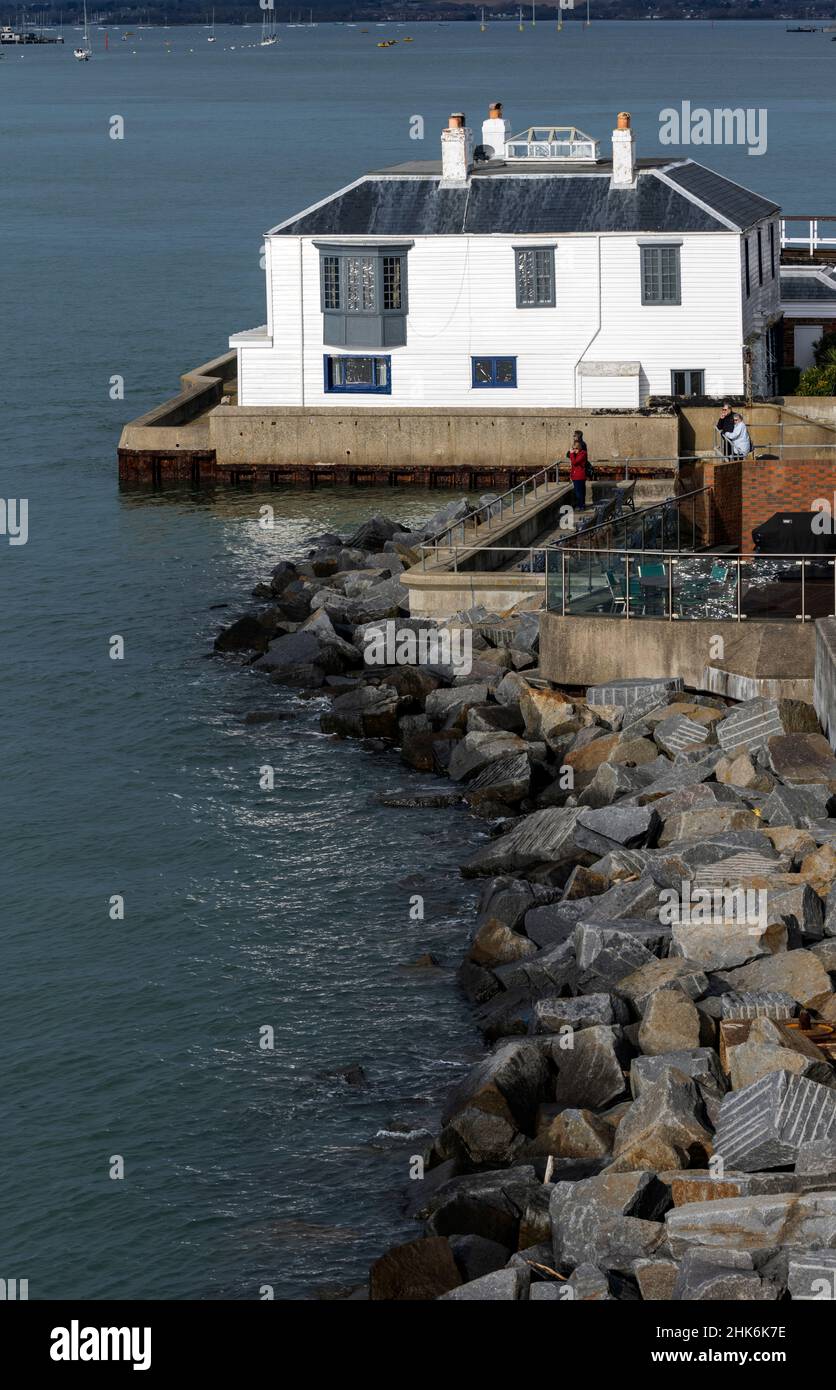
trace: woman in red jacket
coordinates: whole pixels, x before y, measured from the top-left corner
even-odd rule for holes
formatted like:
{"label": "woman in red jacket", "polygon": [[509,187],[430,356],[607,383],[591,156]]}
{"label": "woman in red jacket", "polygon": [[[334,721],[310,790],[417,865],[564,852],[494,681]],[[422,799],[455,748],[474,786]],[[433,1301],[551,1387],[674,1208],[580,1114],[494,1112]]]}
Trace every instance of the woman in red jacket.
{"label": "woman in red jacket", "polygon": [[585,508],[585,499],[588,459],[587,447],[581,431],[575,431],[573,437],[572,448],[567,453],[570,465],[570,479],[573,483],[575,498],[575,505],[578,510]]}

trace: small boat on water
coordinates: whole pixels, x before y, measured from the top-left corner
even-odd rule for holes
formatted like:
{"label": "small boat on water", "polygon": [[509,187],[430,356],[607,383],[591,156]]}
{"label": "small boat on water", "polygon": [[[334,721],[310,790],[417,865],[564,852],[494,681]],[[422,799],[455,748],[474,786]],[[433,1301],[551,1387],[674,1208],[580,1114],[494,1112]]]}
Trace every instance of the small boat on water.
{"label": "small boat on water", "polygon": [[269,23],[265,12],[262,17],[262,33],[259,45],[263,47],[272,46],[278,43],[278,36],[275,32],[275,22],[271,15]]}
{"label": "small boat on water", "polygon": [[88,61],[92,55],[92,51],[89,38],[87,14],[86,9],[86,0],[85,0],[83,12],[84,22],[84,36],[82,44],[78,47],[74,48],[74,58],[79,61]]}
{"label": "small boat on water", "polygon": [[814,26],[797,26],[793,27],[787,27],[785,32],[794,34],[799,33],[805,33],[805,34],[818,32],[818,29]]}
{"label": "small boat on water", "polygon": [[213,7],[212,13],[211,32],[207,38],[207,42],[212,43],[216,42],[215,31],[215,12]]}

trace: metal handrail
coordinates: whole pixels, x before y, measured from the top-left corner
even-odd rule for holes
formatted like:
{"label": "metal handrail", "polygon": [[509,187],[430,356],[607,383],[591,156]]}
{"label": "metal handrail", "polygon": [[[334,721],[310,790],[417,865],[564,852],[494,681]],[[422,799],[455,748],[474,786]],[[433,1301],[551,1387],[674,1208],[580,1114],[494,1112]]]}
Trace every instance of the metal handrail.
{"label": "metal handrail", "polygon": [[[424,544],[430,547],[438,547],[444,538],[460,529],[463,542],[466,527],[471,525],[474,529],[483,523],[479,519],[484,513],[490,529],[498,505],[500,525],[504,517],[507,500],[511,499],[511,512],[516,513],[516,494],[522,489],[524,497],[526,489],[533,487],[535,498],[541,481],[547,485],[552,473],[555,484],[559,483],[560,460],[527,477],[504,493],[478,508],[460,520],[442,528],[434,537],[430,537]],[[617,455],[609,459],[596,460],[596,467],[617,466],[624,469],[624,480],[629,481],[629,467],[647,464],[669,464],[675,472],[684,459],[699,459],[700,454],[683,454],[677,457],[665,456],[645,456]]]}
{"label": "metal handrail", "polygon": [[[836,442],[830,443],[785,443],[783,439],[784,421],[780,421],[778,426],[780,433],[779,441],[757,441],[754,436],[755,431],[773,428],[770,422],[746,424],[752,445],[751,454],[758,450],[776,450],[780,459],[785,453],[802,450],[821,450],[832,451],[836,450]],[[714,454],[728,461],[741,461],[750,458],[750,454],[744,455],[728,455],[724,452],[722,432],[714,425]],[[827,422],[799,420],[791,421],[792,428],[806,427],[811,428],[819,428]]]}
{"label": "metal handrail", "polygon": [[[770,552],[704,553],[697,555],[694,551],[684,555],[679,551],[639,550],[618,551],[618,558],[623,559],[625,567],[624,612],[612,615],[631,619],[630,566],[644,557],[652,557],[652,563],[668,565],[667,584],[668,612],[651,616],[671,622],[679,619],[681,615],[674,613],[673,565],[685,563],[690,559],[707,560],[736,569],[734,589],[735,597],[735,613],[723,616],[726,621],[746,622],[749,615],[743,612],[742,566],[753,561],[775,561],[785,566],[800,566],[801,612],[795,614],[795,620],[804,623],[812,621],[812,615],[806,612],[807,588],[806,571],[811,563],[825,564],[833,569],[832,585],[831,612],[823,616],[836,617],[836,555],[803,552],[783,554]],[[561,615],[567,616],[567,586],[566,582],[567,554],[585,554],[590,561],[593,554],[613,556],[613,549],[596,547],[583,552],[573,552],[562,546],[557,552],[546,552],[545,584],[548,608],[549,588],[548,583],[549,561],[560,556],[561,594]],[[720,615],[706,612],[702,621],[716,621]],[[568,614],[568,616],[585,617],[589,614]]]}
{"label": "metal handrail", "polygon": [[559,462],[555,462],[536,473],[526,478],[504,493],[479,507],[462,519],[444,528],[433,537],[429,538],[425,545],[437,548],[443,537],[452,536],[454,531],[460,527],[463,541],[465,528],[468,524],[476,528],[483,523],[478,519],[483,513],[487,513],[487,521],[489,528],[498,505],[500,509],[500,524],[504,515],[506,499],[510,498],[512,512],[516,512],[516,501],[515,494],[522,488],[524,497],[527,486],[533,486],[535,499],[541,479],[548,486],[549,477],[553,472],[555,485],[559,482]]}
{"label": "metal handrail", "polygon": [[[814,619],[806,610],[808,593],[807,568],[813,563],[829,565],[833,571],[830,613],[821,616],[836,616],[836,554],[799,552],[790,554],[750,551],[736,553],[635,549],[615,551],[613,547],[592,547],[582,550],[573,550],[559,543],[485,547],[486,552],[527,558],[528,570],[473,571],[466,576],[471,580],[479,574],[490,575],[495,584],[512,575],[538,587],[546,588],[548,611],[556,611],[550,604],[550,579],[559,576],[560,598],[558,609],[564,616],[589,617],[586,613],[574,614],[567,610],[567,568],[572,561],[584,557],[590,564],[590,583],[592,556],[614,557],[624,564],[626,580],[623,611],[611,616],[634,618],[629,581],[633,566],[644,560],[668,566],[666,586],[668,612],[654,615],[659,620],[670,621],[689,620],[674,612],[674,565],[687,565],[689,560],[708,561],[734,569],[734,612],[727,615],[708,612],[691,620],[717,621],[720,616],[726,621],[746,622],[750,616],[744,611],[743,567],[752,562],[774,562],[784,569],[794,566],[800,567],[800,611],[794,615],[796,622],[807,623]],[[472,553],[472,547],[451,547],[451,561],[454,572],[458,571],[459,552]],[[534,570],[535,555],[545,556],[545,568],[539,571]]]}
{"label": "metal handrail", "polygon": [[[836,222],[836,216],[832,215],[785,215],[780,220],[780,240],[781,248],[796,246],[804,246],[808,248],[811,258],[817,249],[824,247],[836,247],[836,237],[826,237],[819,234],[819,224]],[[808,230],[806,235],[793,237],[788,234],[787,227],[789,223],[804,223],[808,223]]]}
{"label": "metal handrail", "polygon": [[674,504],[678,505],[705,493],[713,493],[712,486],[705,486],[686,493],[673,495],[638,509],[625,516],[611,517],[579,532],[567,533],[567,540],[561,544],[567,549],[572,550],[572,540],[583,541],[582,549],[595,549],[595,547],[586,547],[585,539],[606,527],[610,527],[615,523],[628,520],[632,523],[654,511],[659,511]]}

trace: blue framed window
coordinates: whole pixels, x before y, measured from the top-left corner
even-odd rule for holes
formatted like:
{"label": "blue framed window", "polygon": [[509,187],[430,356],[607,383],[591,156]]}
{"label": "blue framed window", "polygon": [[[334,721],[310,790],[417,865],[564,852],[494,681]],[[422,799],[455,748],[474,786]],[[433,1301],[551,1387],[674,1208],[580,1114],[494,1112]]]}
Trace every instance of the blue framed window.
{"label": "blue framed window", "polygon": [[471,358],[472,368],[472,388],[515,388],[517,384],[517,358],[508,356],[496,357],[475,356]]}
{"label": "blue framed window", "polygon": [[362,393],[391,394],[391,358],[387,356],[377,356],[345,355],[333,356],[325,355],[324,360],[324,384],[326,393]]}

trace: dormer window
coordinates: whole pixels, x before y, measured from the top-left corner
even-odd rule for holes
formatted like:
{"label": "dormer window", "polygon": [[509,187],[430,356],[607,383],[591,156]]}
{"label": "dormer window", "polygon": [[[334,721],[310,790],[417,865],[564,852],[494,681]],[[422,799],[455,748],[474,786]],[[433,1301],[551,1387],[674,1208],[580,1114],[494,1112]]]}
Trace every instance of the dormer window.
{"label": "dormer window", "polygon": [[403,346],[406,340],[407,288],[407,255],[412,243],[338,246],[315,242],[320,253],[321,308],[323,315],[323,341],[325,345],[343,347],[384,347]]}

